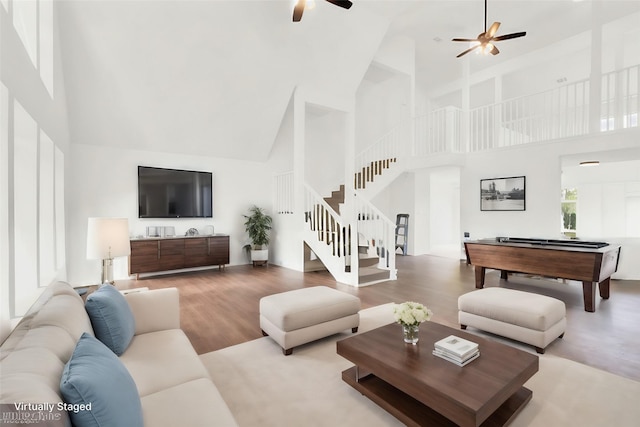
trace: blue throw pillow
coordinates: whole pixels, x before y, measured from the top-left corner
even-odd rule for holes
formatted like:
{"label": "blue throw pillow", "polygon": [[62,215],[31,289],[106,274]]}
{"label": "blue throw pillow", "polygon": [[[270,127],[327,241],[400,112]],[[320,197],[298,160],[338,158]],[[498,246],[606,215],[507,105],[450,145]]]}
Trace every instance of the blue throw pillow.
{"label": "blue throw pillow", "polygon": [[133,314],[125,298],[114,286],[108,284],[104,284],[87,297],[85,305],[86,310],[89,316],[96,337],[112,350],[116,355],[120,356],[128,347],[135,332],[135,322]]}
{"label": "blue throw pillow", "polygon": [[113,352],[97,339],[85,332],[80,338],[70,359],[65,365],[60,383],[60,390],[70,417],[74,427],[101,426],[112,426],[143,427],[142,408],[136,385],[131,376],[120,360]]}

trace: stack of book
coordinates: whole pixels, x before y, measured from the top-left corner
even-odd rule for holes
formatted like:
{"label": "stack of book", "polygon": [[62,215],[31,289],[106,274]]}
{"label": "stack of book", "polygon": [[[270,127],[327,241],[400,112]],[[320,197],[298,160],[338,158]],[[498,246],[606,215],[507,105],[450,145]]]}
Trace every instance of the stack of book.
{"label": "stack of book", "polygon": [[464,366],[469,363],[480,355],[478,344],[468,340],[452,335],[436,342],[433,354],[459,366]]}

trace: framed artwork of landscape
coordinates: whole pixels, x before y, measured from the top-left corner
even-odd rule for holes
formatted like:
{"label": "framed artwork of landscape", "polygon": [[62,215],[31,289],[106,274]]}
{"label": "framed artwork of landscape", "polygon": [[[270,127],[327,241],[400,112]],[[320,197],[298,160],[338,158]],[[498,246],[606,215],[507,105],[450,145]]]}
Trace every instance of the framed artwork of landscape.
{"label": "framed artwork of landscape", "polygon": [[526,206],[525,187],[525,176],[518,176],[516,177],[511,177],[484,179],[480,180],[481,193],[480,201],[481,211],[524,211]]}

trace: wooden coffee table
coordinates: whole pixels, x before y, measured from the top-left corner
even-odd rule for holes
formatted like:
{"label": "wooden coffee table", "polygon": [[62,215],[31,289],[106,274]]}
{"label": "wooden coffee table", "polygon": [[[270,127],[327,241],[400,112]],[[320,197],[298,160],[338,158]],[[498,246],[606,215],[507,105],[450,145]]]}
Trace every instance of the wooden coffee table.
{"label": "wooden coffee table", "polygon": [[[401,327],[395,323],[358,335],[337,342],[337,353],[357,365],[341,373],[343,380],[404,423],[409,426],[505,426],[530,401],[533,392],[522,385],[538,371],[538,357],[530,353],[433,322],[427,322],[420,325],[419,342],[416,346],[403,343]],[[435,342],[452,334],[479,343],[480,357],[462,368],[432,354]]]}

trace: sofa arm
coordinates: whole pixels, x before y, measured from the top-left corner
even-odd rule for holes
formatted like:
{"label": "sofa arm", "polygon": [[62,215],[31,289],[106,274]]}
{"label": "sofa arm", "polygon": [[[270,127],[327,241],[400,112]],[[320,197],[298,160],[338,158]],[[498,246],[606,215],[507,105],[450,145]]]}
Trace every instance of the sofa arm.
{"label": "sofa arm", "polygon": [[135,335],[164,330],[180,328],[180,318],[179,295],[177,288],[166,288],[139,292],[135,292],[124,295],[129,304],[134,316],[136,325],[135,331]]}

